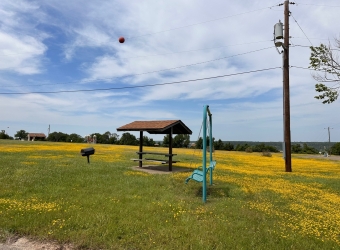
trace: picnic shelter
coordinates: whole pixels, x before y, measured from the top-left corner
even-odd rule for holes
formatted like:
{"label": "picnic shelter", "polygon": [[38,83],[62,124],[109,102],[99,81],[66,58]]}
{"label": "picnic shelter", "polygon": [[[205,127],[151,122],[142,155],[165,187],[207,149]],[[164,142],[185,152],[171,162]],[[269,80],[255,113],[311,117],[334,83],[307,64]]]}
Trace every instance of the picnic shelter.
{"label": "picnic shelter", "polygon": [[[135,152],[139,155],[138,159],[132,159],[135,161],[139,161],[139,167],[142,167],[142,161],[150,161],[161,162],[162,164],[169,163],[169,171],[172,171],[172,163],[175,163],[177,161],[173,161],[173,156],[176,155],[172,153],[172,138],[173,134],[192,134],[192,131],[180,120],[156,120],[152,121],[135,121],[125,125],[116,129],[120,132],[125,131],[140,131],[139,142],[139,152]],[[152,152],[147,152],[143,151],[143,134],[144,130],[150,134],[169,134],[169,149],[168,153]],[[158,155],[162,155],[168,158],[165,160],[147,158],[143,159],[143,155],[147,154]]]}

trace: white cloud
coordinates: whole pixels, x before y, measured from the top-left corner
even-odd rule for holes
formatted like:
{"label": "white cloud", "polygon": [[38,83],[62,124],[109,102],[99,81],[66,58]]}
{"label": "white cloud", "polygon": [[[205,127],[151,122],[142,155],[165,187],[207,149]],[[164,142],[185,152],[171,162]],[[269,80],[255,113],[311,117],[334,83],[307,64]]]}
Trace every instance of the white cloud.
{"label": "white cloud", "polygon": [[[7,1],[0,2],[1,25],[0,32],[0,53],[7,56],[0,63],[0,71],[12,74],[1,76],[1,84],[26,85],[20,91],[52,91],[124,87],[175,82],[244,72],[282,66],[282,56],[277,53],[272,41],[273,26],[280,18],[283,22],[283,7],[265,8],[274,5],[272,1],[240,1],[229,2],[217,0],[209,1],[159,1],[78,1],[51,0],[47,2]],[[42,124],[53,123],[68,131],[67,124],[74,131],[78,126],[79,134],[91,133],[90,129],[114,130],[118,126],[136,120],[149,119],[182,119],[193,129],[195,138],[201,124],[201,105],[210,103],[217,129],[215,138],[241,140],[280,140],[282,136],[282,69],[266,71],[207,80],[144,88],[116,89],[105,92],[84,92],[7,96],[1,100],[0,113],[6,122],[36,122]],[[315,99],[314,82],[308,70],[290,68],[292,140],[308,140],[314,136],[311,132],[330,124],[340,124],[340,120],[334,115],[339,107],[339,102],[329,105],[323,105]],[[337,21],[337,10],[333,8],[300,5],[290,5],[292,14],[300,26],[291,18],[290,32],[292,45],[309,46],[308,36],[315,45],[337,35],[340,25]],[[310,51],[308,47],[290,47],[290,66],[308,67]],[[61,82],[70,84],[29,87],[27,81],[38,84],[42,82],[54,83]],[[123,45],[117,42],[119,36],[124,36],[127,40]],[[321,1],[319,5],[331,5],[329,1]],[[198,64],[188,67],[181,67],[190,64]]]}
{"label": "white cloud", "polygon": [[2,48],[2,57],[5,59],[0,61],[0,70],[11,71],[15,71],[21,74],[35,74],[40,72],[41,63],[41,59],[39,56],[43,55],[46,49],[46,47],[39,41],[31,37],[24,36],[18,37],[11,36],[7,34],[0,31],[0,48]]}
{"label": "white cloud", "polygon": [[9,1],[5,0],[0,2],[0,11],[2,15],[0,22],[0,54],[2,59],[0,63],[0,70],[3,71],[16,72],[20,74],[27,75],[36,74],[41,72],[41,65],[44,53],[47,49],[45,45],[41,42],[48,36],[42,32],[38,32],[35,29],[35,24],[32,24],[31,20],[43,18],[37,5],[33,3],[29,3],[25,1]]}

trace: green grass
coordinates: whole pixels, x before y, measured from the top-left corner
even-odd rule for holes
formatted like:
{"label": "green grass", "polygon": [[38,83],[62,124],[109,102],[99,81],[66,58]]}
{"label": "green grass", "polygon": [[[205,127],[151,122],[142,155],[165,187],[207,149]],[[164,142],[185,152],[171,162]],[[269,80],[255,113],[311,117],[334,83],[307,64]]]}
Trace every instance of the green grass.
{"label": "green grass", "polygon": [[[183,182],[190,172],[183,174],[153,175],[131,170],[131,166],[136,164],[129,160],[136,157],[137,147],[106,145],[94,145],[97,153],[90,158],[91,163],[87,164],[86,157],[80,157],[79,150],[90,145],[40,142],[23,142],[0,140],[0,240],[4,241],[11,234],[23,235],[42,240],[55,240],[61,243],[71,243],[79,249],[340,249],[340,231],[335,227],[340,225],[340,215],[331,215],[334,208],[332,204],[340,199],[339,175],[340,163],[321,160],[316,161],[327,165],[319,172],[312,167],[308,174],[316,173],[315,176],[306,176],[303,167],[299,167],[291,174],[285,173],[280,157],[273,159],[267,157],[259,158],[272,167],[266,170],[266,165],[248,165],[259,160],[255,154],[245,155],[227,152],[216,153],[217,162],[214,185],[208,187],[208,201],[203,205],[201,183],[190,181],[187,185]],[[200,162],[199,151],[193,156],[193,150],[175,149],[180,166],[189,166],[191,161]],[[295,190],[279,193],[275,187],[280,188],[281,183],[285,185],[297,185]],[[310,160],[296,159],[295,166]],[[302,205],[301,211],[291,208],[295,205]],[[314,233],[306,223],[319,230]],[[327,199],[331,203],[327,204],[321,199]],[[328,222],[322,224],[320,220]]]}

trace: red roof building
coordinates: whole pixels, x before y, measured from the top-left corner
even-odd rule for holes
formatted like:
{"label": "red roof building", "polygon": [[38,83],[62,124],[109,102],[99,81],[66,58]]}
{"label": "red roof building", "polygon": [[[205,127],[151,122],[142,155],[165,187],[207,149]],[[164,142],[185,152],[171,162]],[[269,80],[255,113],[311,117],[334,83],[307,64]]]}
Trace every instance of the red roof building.
{"label": "red roof building", "polygon": [[28,133],[28,141],[34,141],[38,139],[45,139],[46,137],[47,136],[43,133]]}

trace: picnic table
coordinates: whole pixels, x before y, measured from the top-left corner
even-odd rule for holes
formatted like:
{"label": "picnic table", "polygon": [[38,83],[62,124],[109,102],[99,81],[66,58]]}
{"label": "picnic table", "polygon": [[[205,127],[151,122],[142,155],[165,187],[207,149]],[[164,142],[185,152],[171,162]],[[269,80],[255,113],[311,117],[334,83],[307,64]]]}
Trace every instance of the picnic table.
{"label": "picnic table", "polygon": [[[131,159],[131,160],[140,162],[140,165],[138,166],[142,167],[142,162],[144,161],[155,162],[159,162],[163,164],[169,164],[169,171],[172,171],[172,163],[180,162],[172,160],[173,156],[175,156],[178,154],[173,154],[158,152],[152,152],[144,151],[142,152],[137,152],[135,153],[139,155],[139,158],[137,159]],[[154,158],[150,158],[146,156],[147,154],[152,155],[159,155],[167,157],[166,159]],[[142,157],[145,155],[145,158]]]}

